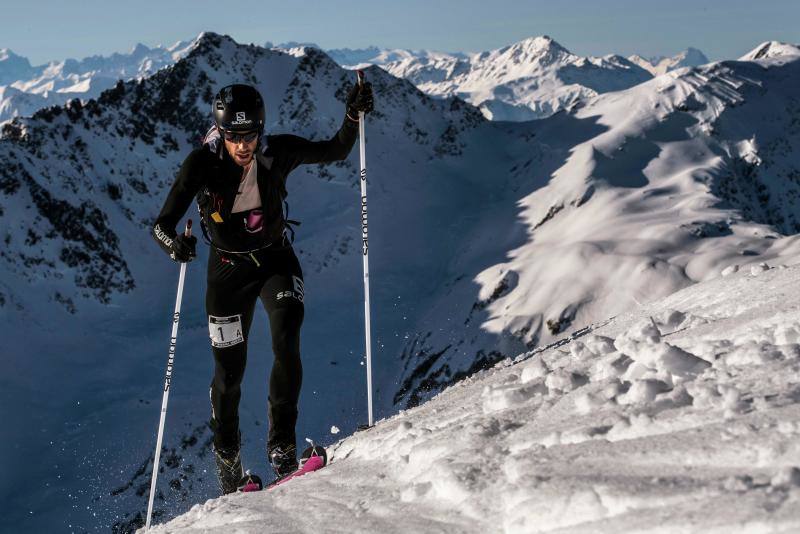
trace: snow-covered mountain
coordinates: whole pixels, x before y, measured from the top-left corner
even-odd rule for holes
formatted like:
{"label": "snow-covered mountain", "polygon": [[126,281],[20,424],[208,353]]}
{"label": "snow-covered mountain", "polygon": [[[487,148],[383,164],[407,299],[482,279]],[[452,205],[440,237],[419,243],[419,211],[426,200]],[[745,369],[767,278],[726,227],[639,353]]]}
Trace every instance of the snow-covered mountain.
{"label": "snow-covered mountain", "polygon": [[469,60],[469,54],[458,52],[440,52],[425,50],[395,49],[381,48],[373,46],[361,49],[342,48],[324,50],[328,55],[338,63],[349,68],[371,65],[383,66],[393,62],[404,60],[415,61],[433,61],[437,59],[446,57],[464,60]]}
{"label": "snow-covered mountain", "polygon": [[[8,425],[0,445],[0,495],[12,510],[0,520],[0,530],[92,529],[111,524],[119,532],[141,523],[157,420],[177,270],[152,241],[149,226],[159,210],[178,165],[210,124],[210,103],[216,89],[234,81],[255,83],[266,98],[269,132],[290,132],[318,139],[333,135],[343,118],[346,88],[355,78],[320,51],[308,49],[301,56],[239,44],[225,37],[204,33],[180,61],[139,80],[121,82],[95,99],[47,109],[4,123],[0,135],[0,215],[5,223],[0,257],[0,332],[5,340],[0,377],[0,415]],[[368,125],[371,252],[374,351],[385,384],[376,376],[376,400],[390,407],[397,373],[393,359],[413,333],[407,327],[438,289],[462,236],[480,223],[487,201],[507,190],[504,175],[486,181],[504,162],[511,144],[519,157],[528,149],[515,136],[487,122],[477,110],[457,99],[433,99],[377,68],[367,69],[379,104]],[[304,221],[295,245],[305,272],[306,311],[303,335],[305,374],[299,435],[323,439],[333,423],[348,433],[365,421],[360,216],[356,151],[348,160],[335,165],[305,167],[293,173],[289,186],[292,217]],[[208,461],[208,382],[212,369],[203,302],[205,246],[200,247],[201,259],[189,267],[170,404],[158,517],[174,515],[190,502],[216,492]],[[265,318],[256,313],[241,412],[246,458],[251,465],[264,465],[266,377],[271,361]],[[504,220],[510,225],[516,215],[509,210]]]}
{"label": "snow-covered mountain", "polygon": [[[447,291],[414,328],[418,333],[401,353],[405,364],[402,387],[394,399],[401,406],[413,406],[440,388],[525,348],[546,344],[566,332],[717,275],[726,265],[757,262],[800,253],[800,105],[794,88],[800,86],[800,56],[786,55],[752,61],[730,61],[668,73],[631,89],[597,97],[584,107],[521,127],[520,135],[530,139],[530,150],[523,161],[510,159],[504,171],[524,184],[515,206],[521,211],[518,245],[507,248],[507,258],[476,273],[469,269],[471,256],[481,257],[489,244],[510,234],[489,223],[453,261],[453,277]],[[490,332],[496,335],[485,342],[480,338]],[[497,334],[508,343],[498,345]],[[449,327],[437,327],[445,318]]]}
{"label": "snow-covered mountain", "polygon": [[68,59],[33,67],[27,59],[19,56],[7,49],[0,49],[0,122],[16,116],[28,116],[47,106],[62,105],[75,97],[84,100],[98,97],[101,92],[114,86],[118,80],[136,79],[151,74],[183,57],[192,48],[192,43],[181,41],[169,47],[158,46],[153,49],[139,43],[127,54],[115,53],[107,57],[93,56],[80,60]]}
{"label": "snow-covered mountain", "polygon": [[[793,263],[800,253],[797,232],[799,113],[796,91],[800,62],[793,56],[778,56],[675,71],[627,90],[601,95],[550,118],[528,123],[492,122],[458,98],[431,98],[408,82],[373,67],[366,72],[376,91],[376,109],[367,124],[374,357],[378,416],[389,416],[499,362],[583,328],[739,266],[746,271],[762,262]],[[46,109],[31,118],[14,119],[0,128],[0,216],[5,223],[0,254],[0,334],[7,341],[0,364],[0,416],[8,425],[0,445],[0,495],[7,504],[0,531],[88,530],[111,525],[120,533],[142,524],[178,270],[151,241],[149,229],[179,164],[210,123],[210,101],[217,87],[236,81],[256,84],[267,99],[269,132],[290,132],[318,139],[332,135],[342,118],[345,87],[355,77],[317,49],[297,46],[292,52],[239,45],[226,37],[204,33],[175,64],[137,80],[118,83],[95,99]],[[349,435],[365,420],[359,194],[356,151],[344,163],[300,168],[289,180],[291,213],[303,221],[295,246],[306,274],[306,316],[303,337],[305,377],[298,434],[331,444],[327,431],[334,425]],[[205,246],[197,263],[190,265],[173,378],[157,517],[160,522],[215,494],[208,444],[208,383],[212,368],[203,303]],[[256,314],[241,410],[245,464],[264,470],[266,376],[271,360],[264,316]]]}
{"label": "snow-covered mountain", "polygon": [[671,57],[658,56],[647,59],[639,55],[630,56],[628,59],[632,62],[648,71],[656,76],[681,68],[688,67],[695,67],[707,64],[711,61],[699,50],[690,46],[689,48]]}
{"label": "snow-covered mountain", "polygon": [[33,70],[28,59],[17,55],[12,51],[3,47],[0,51],[0,85],[5,85],[17,80],[26,78],[32,75]]}
{"label": "snow-covered mountain", "polygon": [[[576,56],[547,35],[523,40],[500,49],[467,55],[442,53],[381,50],[366,50],[333,54],[339,61],[358,60],[360,64],[376,64],[398,77],[406,78],[427,94],[438,96],[456,95],[480,108],[486,117],[495,120],[527,120],[546,117],[586,99],[602,93],[629,88],[651,78],[649,73],[621,56],[611,55],[600,58]],[[361,65],[342,62],[351,68]]]}
{"label": "snow-covered mountain", "polygon": [[791,57],[800,56],[800,45],[780,42],[776,41],[769,41],[761,44],[740,59],[743,61],[749,61],[782,57],[786,58]]}
{"label": "snow-covered mountain", "polygon": [[[333,49],[324,51],[338,63],[349,68],[378,65],[397,76],[406,78],[426,93],[435,96],[457,95],[480,108],[487,118],[497,120],[526,120],[545,117],[598,94],[630,87],[650,78],[642,69],[657,75],[678,68],[709,63],[701,51],[691,48],[671,58],[653,58],[649,60],[636,56],[626,59],[615,55],[597,58],[575,56],[548,36],[524,40],[498,50],[473,54],[370,47],[362,49]],[[139,43],[127,54],[114,54],[108,57],[94,56],[80,60],[69,59],[32,67],[28,60],[6,49],[0,49],[0,122],[15,116],[27,116],[44,107],[64,104],[74,98],[94,98],[120,80],[135,79],[174,63],[191,49],[191,41],[181,41],[170,47],[149,48]],[[305,48],[321,48],[312,42],[287,42],[274,45],[267,41],[264,46],[302,55]]]}
{"label": "snow-covered mountain", "polygon": [[399,414],[328,447],[331,465],[268,492],[231,495],[202,503],[152,532],[223,534],[229,532],[337,532],[582,533],[698,532],[784,533],[800,531],[800,314],[800,264],[789,268],[761,266],[703,282],[599,324],[552,347],[522,354],[466,379],[420,407]]}

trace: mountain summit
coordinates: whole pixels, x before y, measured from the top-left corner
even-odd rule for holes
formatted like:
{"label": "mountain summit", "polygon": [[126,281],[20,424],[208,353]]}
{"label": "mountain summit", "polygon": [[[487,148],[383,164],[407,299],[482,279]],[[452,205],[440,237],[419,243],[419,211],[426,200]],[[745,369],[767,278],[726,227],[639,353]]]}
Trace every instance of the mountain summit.
{"label": "mountain summit", "polygon": [[700,50],[690,47],[672,57],[658,56],[646,59],[636,54],[627,58],[632,62],[647,70],[656,76],[684,67],[695,67],[709,63],[708,58]]}
{"label": "mountain summit", "polygon": [[781,57],[789,59],[800,55],[800,45],[780,42],[778,41],[769,41],[761,44],[739,59],[746,61],[753,60],[761,60]]}
{"label": "mountain summit", "polygon": [[411,54],[386,62],[379,57],[374,60],[392,74],[409,80],[426,93],[437,96],[456,95],[479,107],[486,117],[495,120],[527,120],[546,117],[601,93],[629,88],[649,79],[651,74],[620,56],[606,56],[602,58],[582,57],[573,54],[548,35],[529,38],[499,49],[464,56],[442,53],[428,53],[422,56]]}

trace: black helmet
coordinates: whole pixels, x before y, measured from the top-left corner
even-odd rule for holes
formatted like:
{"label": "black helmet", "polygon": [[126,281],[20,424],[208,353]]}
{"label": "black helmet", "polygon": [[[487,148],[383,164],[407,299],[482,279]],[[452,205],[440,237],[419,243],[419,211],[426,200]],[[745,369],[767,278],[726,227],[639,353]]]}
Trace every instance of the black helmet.
{"label": "black helmet", "polygon": [[234,84],[222,88],[216,96],[212,107],[215,121],[219,129],[226,131],[238,131],[263,130],[265,121],[265,108],[263,100],[259,92],[252,86],[241,84]]}

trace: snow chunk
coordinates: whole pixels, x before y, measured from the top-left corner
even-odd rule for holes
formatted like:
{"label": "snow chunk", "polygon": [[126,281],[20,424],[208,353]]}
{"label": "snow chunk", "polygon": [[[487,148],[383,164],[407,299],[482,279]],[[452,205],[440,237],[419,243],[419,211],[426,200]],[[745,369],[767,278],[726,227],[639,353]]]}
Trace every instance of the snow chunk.
{"label": "snow chunk", "polygon": [[770,268],[768,264],[763,262],[756,265],[752,266],[750,272],[752,276],[757,276],[761,273],[770,270]]}
{"label": "snow chunk", "polygon": [[559,392],[569,392],[584,384],[586,381],[584,377],[563,369],[559,369],[549,374],[545,380],[545,384],[550,393]]}
{"label": "snow chunk", "polygon": [[647,404],[653,402],[658,394],[669,391],[673,388],[668,384],[660,380],[654,379],[644,379],[642,380],[635,380],[628,391],[617,399],[619,403],[624,405],[639,404]]}
{"label": "snow chunk", "polygon": [[608,379],[620,377],[625,373],[632,362],[631,358],[618,352],[614,352],[596,362],[591,369],[591,374],[593,381],[600,381]]}
{"label": "snow chunk", "polygon": [[525,386],[521,386],[518,384],[499,384],[486,386],[483,391],[483,395],[484,401],[483,405],[484,413],[489,413],[515,407],[526,402],[535,396],[544,394],[546,390],[542,384],[538,383]]}
{"label": "snow chunk", "polygon": [[627,378],[641,378],[649,371],[657,373],[666,373],[674,378],[687,379],[695,377],[712,365],[708,362],[679,348],[661,341],[661,334],[653,319],[639,323],[616,339],[614,345],[621,352],[633,359],[637,365],[631,367],[626,375]]}
{"label": "snow chunk", "polygon": [[586,393],[578,396],[575,400],[575,408],[577,413],[584,415],[586,415],[596,411],[601,408],[609,404],[607,400],[600,398],[592,394]]}
{"label": "snow chunk", "polygon": [[539,379],[547,375],[550,370],[540,357],[534,359],[523,368],[520,379],[523,384]]}
{"label": "snow chunk", "polygon": [[771,479],[770,483],[773,488],[788,489],[792,487],[800,487],[800,470],[796,467],[787,467],[782,469]]}
{"label": "snow chunk", "polygon": [[773,344],[766,341],[759,341],[751,339],[739,344],[738,344],[729,352],[723,356],[723,363],[728,366],[740,367],[754,365],[761,365],[773,361],[783,359],[785,354]]}
{"label": "snow chunk", "polygon": [[735,264],[727,267],[721,272],[721,277],[726,277],[735,273],[739,271],[739,266]]}

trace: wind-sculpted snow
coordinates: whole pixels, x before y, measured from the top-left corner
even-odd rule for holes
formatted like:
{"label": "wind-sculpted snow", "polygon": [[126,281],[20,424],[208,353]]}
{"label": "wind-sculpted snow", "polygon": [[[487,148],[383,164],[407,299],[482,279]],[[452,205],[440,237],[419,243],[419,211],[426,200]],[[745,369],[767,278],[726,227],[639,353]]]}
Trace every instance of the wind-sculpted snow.
{"label": "wind-sculpted snow", "polygon": [[382,421],[329,447],[330,466],[270,492],[233,495],[197,504],[185,514],[155,528],[154,532],[288,532],[665,532],[792,532],[800,529],[800,285],[800,267],[764,266],[695,285],[558,341],[553,347],[521,354],[459,383],[425,404]]}

